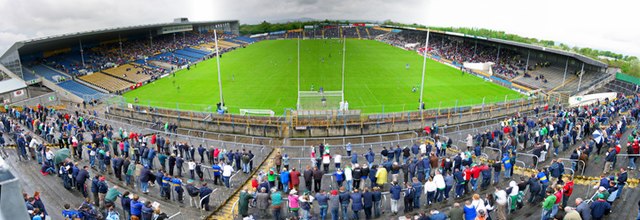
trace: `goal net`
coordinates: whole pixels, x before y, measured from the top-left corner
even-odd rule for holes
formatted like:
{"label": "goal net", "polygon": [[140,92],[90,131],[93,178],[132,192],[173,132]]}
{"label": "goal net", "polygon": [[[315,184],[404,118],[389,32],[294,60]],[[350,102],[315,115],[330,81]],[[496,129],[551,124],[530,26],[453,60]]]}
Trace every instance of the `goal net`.
{"label": "goal net", "polygon": [[298,110],[338,110],[343,97],[343,91],[325,91],[321,92],[317,91],[298,91],[298,97],[299,97],[297,106]]}

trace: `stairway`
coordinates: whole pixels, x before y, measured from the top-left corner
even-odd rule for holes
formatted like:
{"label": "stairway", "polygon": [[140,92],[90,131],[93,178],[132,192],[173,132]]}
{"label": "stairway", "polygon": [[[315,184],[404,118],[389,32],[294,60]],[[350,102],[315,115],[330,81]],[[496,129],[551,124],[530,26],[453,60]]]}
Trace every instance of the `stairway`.
{"label": "stairway", "polygon": [[355,27],[357,28],[355,28],[359,39],[361,39],[361,35],[359,29],[360,28]]}
{"label": "stairway", "polygon": [[369,28],[365,28],[366,34],[367,32],[368,39],[371,39],[371,34],[370,36]]}
{"label": "stairway", "polygon": [[323,28],[321,32],[322,34],[322,38],[324,38],[325,30]]}
{"label": "stairway", "polygon": [[[233,195],[224,203],[213,212],[214,213],[206,218],[209,220],[225,220],[236,219],[238,216],[238,204],[240,191],[243,189],[251,189],[251,178],[249,178],[245,184],[237,189]],[[276,149],[271,151],[267,157],[258,167],[258,169],[255,169],[250,176],[254,176],[258,170],[262,170],[266,173],[270,167],[274,167],[274,161],[275,153],[273,152],[280,149]]]}
{"label": "stairway", "polygon": [[340,26],[339,28],[339,38],[342,38],[343,36],[343,30]]}

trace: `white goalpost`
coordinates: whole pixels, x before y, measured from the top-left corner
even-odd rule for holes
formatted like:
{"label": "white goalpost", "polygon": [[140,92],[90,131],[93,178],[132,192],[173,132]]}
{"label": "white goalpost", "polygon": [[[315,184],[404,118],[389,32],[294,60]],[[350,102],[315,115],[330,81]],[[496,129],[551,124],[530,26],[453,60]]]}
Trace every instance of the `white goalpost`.
{"label": "white goalpost", "polygon": [[298,38],[297,53],[297,75],[298,87],[297,110],[348,110],[348,104],[345,100],[344,96],[345,82],[345,71],[346,49],[346,38],[343,38],[342,58],[341,81],[341,90],[323,90],[321,86],[317,91],[302,91],[300,85],[300,37]]}

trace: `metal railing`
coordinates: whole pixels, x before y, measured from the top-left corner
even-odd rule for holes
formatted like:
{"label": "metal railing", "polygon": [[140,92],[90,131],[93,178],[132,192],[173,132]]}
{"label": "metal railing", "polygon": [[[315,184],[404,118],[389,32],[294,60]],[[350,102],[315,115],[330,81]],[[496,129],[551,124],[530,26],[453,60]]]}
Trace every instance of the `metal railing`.
{"label": "metal railing", "polygon": [[359,144],[370,144],[367,142],[365,142],[365,138],[377,137],[379,140],[379,142],[385,142],[382,136],[395,136],[397,141],[401,140],[400,137],[402,135],[413,135],[414,138],[419,136],[417,132],[413,131],[406,131],[402,132],[399,132],[382,134],[368,135],[349,136],[335,137],[310,138],[290,138],[285,140],[285,144],[293,142],[298,142],[303,141],[303,146],[307,146],[307,141],[312,142],[327,143],[327,141],[336,141],[341,142],[341,146],[345,146],[352,141],[348,140],[360,140],[360,143],[351,143],[352,145]]}
{"label": "metal railing", "polygon": [[[568,161],[572,163],[576,162],[577,163],[581,163],[582,165],[582,170],[580,175],[584,175],[584,173],[586,169],[586,163],[584,161],[580,160],[565,158],[557,158],[557,160],[562,161]],[[566,169],[566,166],[565,167]]]}

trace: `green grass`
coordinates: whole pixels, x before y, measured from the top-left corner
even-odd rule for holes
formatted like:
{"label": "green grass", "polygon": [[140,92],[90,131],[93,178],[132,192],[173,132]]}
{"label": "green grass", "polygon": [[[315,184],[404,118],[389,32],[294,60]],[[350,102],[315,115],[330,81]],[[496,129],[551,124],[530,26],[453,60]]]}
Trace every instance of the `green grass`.
{"label": "green grass", "polygon": [[[350,109],[360,109],[365,113],[395,112],[414,110],[418,108],[419,92],[411,92],[412,88],[420,84],[423,58],[414,51],[406,51],[375,40],[347,40],[345,75],[345,100],[349,102]],[[280,114],[287,108],[295,108],[297,100],[297,40],[272,40],[261,42],[224,54],[221,60],[222,84],[225,103],[231,113],[237,113],[241,109],[270,109]],[[123,95],[131,103],[136,96],[139,100],[139,104],[187,110],[208,111],[207,107],[214,106],[219,100],[216,59],[209,59],[188,70],[180,70],[175,77],[169,76]],[[461,74],[460,70],[428,59],[425,80],[424,99],[428,108],[462,106],[482,104],[484,98],[485,103],[504,101],[505,97],[510,100],[521,98],[521,94],[468,74]],[[310,90],[312,84],[316,90],[321,86],[326,90],[341,90],[342,44],[339,40],[301,40],[300,90]],[[406,63],[410,65],[409,69],[405,68]]]}

